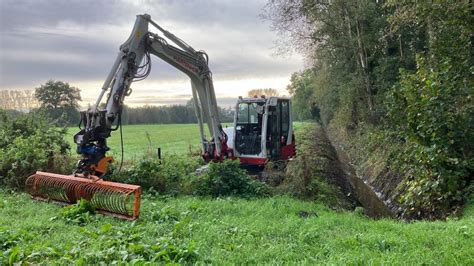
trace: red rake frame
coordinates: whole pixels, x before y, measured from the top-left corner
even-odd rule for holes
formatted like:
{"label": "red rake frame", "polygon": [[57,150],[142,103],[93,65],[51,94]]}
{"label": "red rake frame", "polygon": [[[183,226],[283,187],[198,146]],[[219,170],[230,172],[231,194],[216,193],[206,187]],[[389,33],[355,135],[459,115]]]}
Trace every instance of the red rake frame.
{"label": "red rake frame", "polygon": [[[51,200],[60,203],[73,204],[82,199],[88,200],[99,212],[116,217],[129,220],[136,220],[139,216],[141,190],[141,186],[113,182],[101,180],[94,180],[86,178],[42,172],[38,171],[26,179],[26,191],[35,199],[49,201]],[[133,196],[133,203],[130,202]]]}

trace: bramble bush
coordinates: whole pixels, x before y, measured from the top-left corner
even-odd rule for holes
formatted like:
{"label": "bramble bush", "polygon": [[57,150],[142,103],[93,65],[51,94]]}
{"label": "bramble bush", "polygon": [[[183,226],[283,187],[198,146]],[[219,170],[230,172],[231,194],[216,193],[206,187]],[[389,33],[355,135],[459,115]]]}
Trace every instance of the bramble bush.
{"label": "bramble bush", "polygon": [[238,160],[227,160],[221,163],[215,163],[211,162],[208,169],[202,176],[198,176],[195,180],[195,188],[198,195],[209,195],[213,197],[228,196],[257,197],[266,196],[270,194],[269,189],[265,184],[254,180],[247,175],[244,169],[241,168]]}
{"label": "bramble bush", "polygon": [[169,194],[174,195],[183,193],[184,194],[188,194],[189,192],[194,173],[197,168],[203,164],[202,158],[196,157],[188,157],[184,158],[176,156],[171,156],[163,159],[151,158],[142,159],[128,169],[113,173],[109,178],[113,181],[140,185],[144,191],[150,190],[150,189],[161,194]]}
{"label": "bramble bush", "polygon": [[67,155],[70,147],[64,137],[66,133],[66,128],[57,128],[49,124],[47,120],[42,114],[34,113],[20,114],[12,118],[4,111],[0,109],[0,185],[7,186],[18,189],[23,188],[26,178],[37,170],[62,172],[71,165],[71,161]]}
{"label": "bramble bush", "polygon": [[162,195],[176,195],[180,194],[191,195],[211,196],[215,197],[232,195],[246,197],[268,195],[269,191],[266,185],[254,180],[247,175],[244,169],[240,168],[239,162],[230,160],[220,163],[210,163],[208,169],[201,175],[196,175],[196,169],[203,165],[203,160],[199,157],[184,157],[173,156],[161,160],[157,159],[143,159],[130,168],[117,173],[112,174],[109,178],[113,181],[140,185],[144,191],[155,191]]}

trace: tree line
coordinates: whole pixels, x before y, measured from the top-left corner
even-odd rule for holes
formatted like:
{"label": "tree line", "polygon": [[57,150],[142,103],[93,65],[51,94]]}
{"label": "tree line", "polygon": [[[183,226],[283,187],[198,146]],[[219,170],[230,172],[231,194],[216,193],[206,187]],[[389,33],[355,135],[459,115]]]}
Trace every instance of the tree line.
{"label": "tree line", "polygon": [[[155,106],[151,106],[131,107],[125,106],[122,112],[122,124],[172,124],[197,123],[197,121],[193,101],[189,100],[186,105]],[[234,110],[230,108],[224,108],[218,107],[220,122],[227,123],[232,122],[234,117]]]}
{"label": "tree line", "polygon": [[391,147],[398,149],[391,154],[391,170],[398,169],[404,179],[398,189],[405,192],[400,202],[412,216],[431,217],[460,205],[466,199],[474,172],[474,91],[473,45],[474,39],[474,13],[470,1],[408,1],[387,0],[383,1],[311,0],[269,0],[262,14],[282,36],[280,47],[284,50],[297,51],[305,55],[309,68],[293,74],[288,89],[292,96],[295,116],[299,119],[317,118],[319,114],[323,125],[345,132],[350,139],[376,132]]}
{"label": "tree line", "polygon": [[15,110],[28,110],[39,107],[39,103],[34,94],[34,91],[30,90],[0,90],[0,108],[4,109]]}
{"label": "tree line", "polygon": [[[80,120],[79,107],[79,100],[81,102],[80,89],[62,81],[48,80],[46,83],[41,85],[33,91],[2,91],[0,97],[1,109],[5,109],[13,116],[18,116],[21,111],[39,112],[44,114],[55,124],[59,126],[73,126],[78,124]],[[121,119],[122,124],[159,124],[182,123],[197,123],[193,100],[191,99],[184,105],[156,106],[148,106],[132,107],[124,106]],[[227,123],[233,121],[234,111],[230,108],[224,108],[218,107],[219,115],[222,122]]]}

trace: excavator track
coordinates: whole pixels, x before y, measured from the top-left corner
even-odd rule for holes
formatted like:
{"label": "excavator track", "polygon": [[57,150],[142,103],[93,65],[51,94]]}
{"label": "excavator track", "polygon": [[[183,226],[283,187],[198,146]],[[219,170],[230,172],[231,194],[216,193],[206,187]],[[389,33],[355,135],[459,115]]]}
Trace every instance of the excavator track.
{"label": "excavator track", "polygon": [[130,220],[136,220],[139,216],[141,190],[141,186],[113,182],[101,180],[96,180],[68,175],[63,175],[37,171],[26,180],[26,191],[35,199],[40,200],[57,202],[63,204],[73,204],[82,199],[87,199],[98,212],[120,218]]}

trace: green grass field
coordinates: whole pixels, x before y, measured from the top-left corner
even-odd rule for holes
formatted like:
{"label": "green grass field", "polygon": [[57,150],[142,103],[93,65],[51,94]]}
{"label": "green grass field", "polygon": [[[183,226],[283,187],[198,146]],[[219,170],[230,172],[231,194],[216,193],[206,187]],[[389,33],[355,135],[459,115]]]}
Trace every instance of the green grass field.
{"label": "green grass field", "polygon": [[[161,147],[164,156],[172,154],[184,155],[190,153],[190,148],[194,153],[201,148],[200,141],[199,129],[197,124],[159,124],[155,125],[127,125],[123,127],[124,151],[124,160],[136,160],[141,158],[148,153],[155,155],[158,147]],[[110,154],[116,158],[120,158],[120,132],[116,130],[108,140],[108,144],[111,149]],[[68,129],[68,134],[67,138],[71,146],[74,154],[76,146],[73,141],[73,136],[79,131],[77,127],[72,127]],[[301,122],[293,123],[296,131],[302,124]],[[224,126],[232,126],[232,124],[224,124]]]}
{"label": "green grass field", "polygon": [[[134,160],[139,159],[148,153],[156,154],[157,147],[161,147],[163,154],[185,154],[189,153],[191,147],[192,151],[200,149],[199,140],[200,142],[199,130],[197,124],[164,124],[159,125],[127,125],[123,127],[124,153],[125,160]],[[110,154],[117,158],[120,156],[120,132],[116,130],[108,140],[108,144],[111,149]],[[76,148],[72,137],[78,132],[78,128],[68,128],[68,140],[70,141],[71,147]]]}

